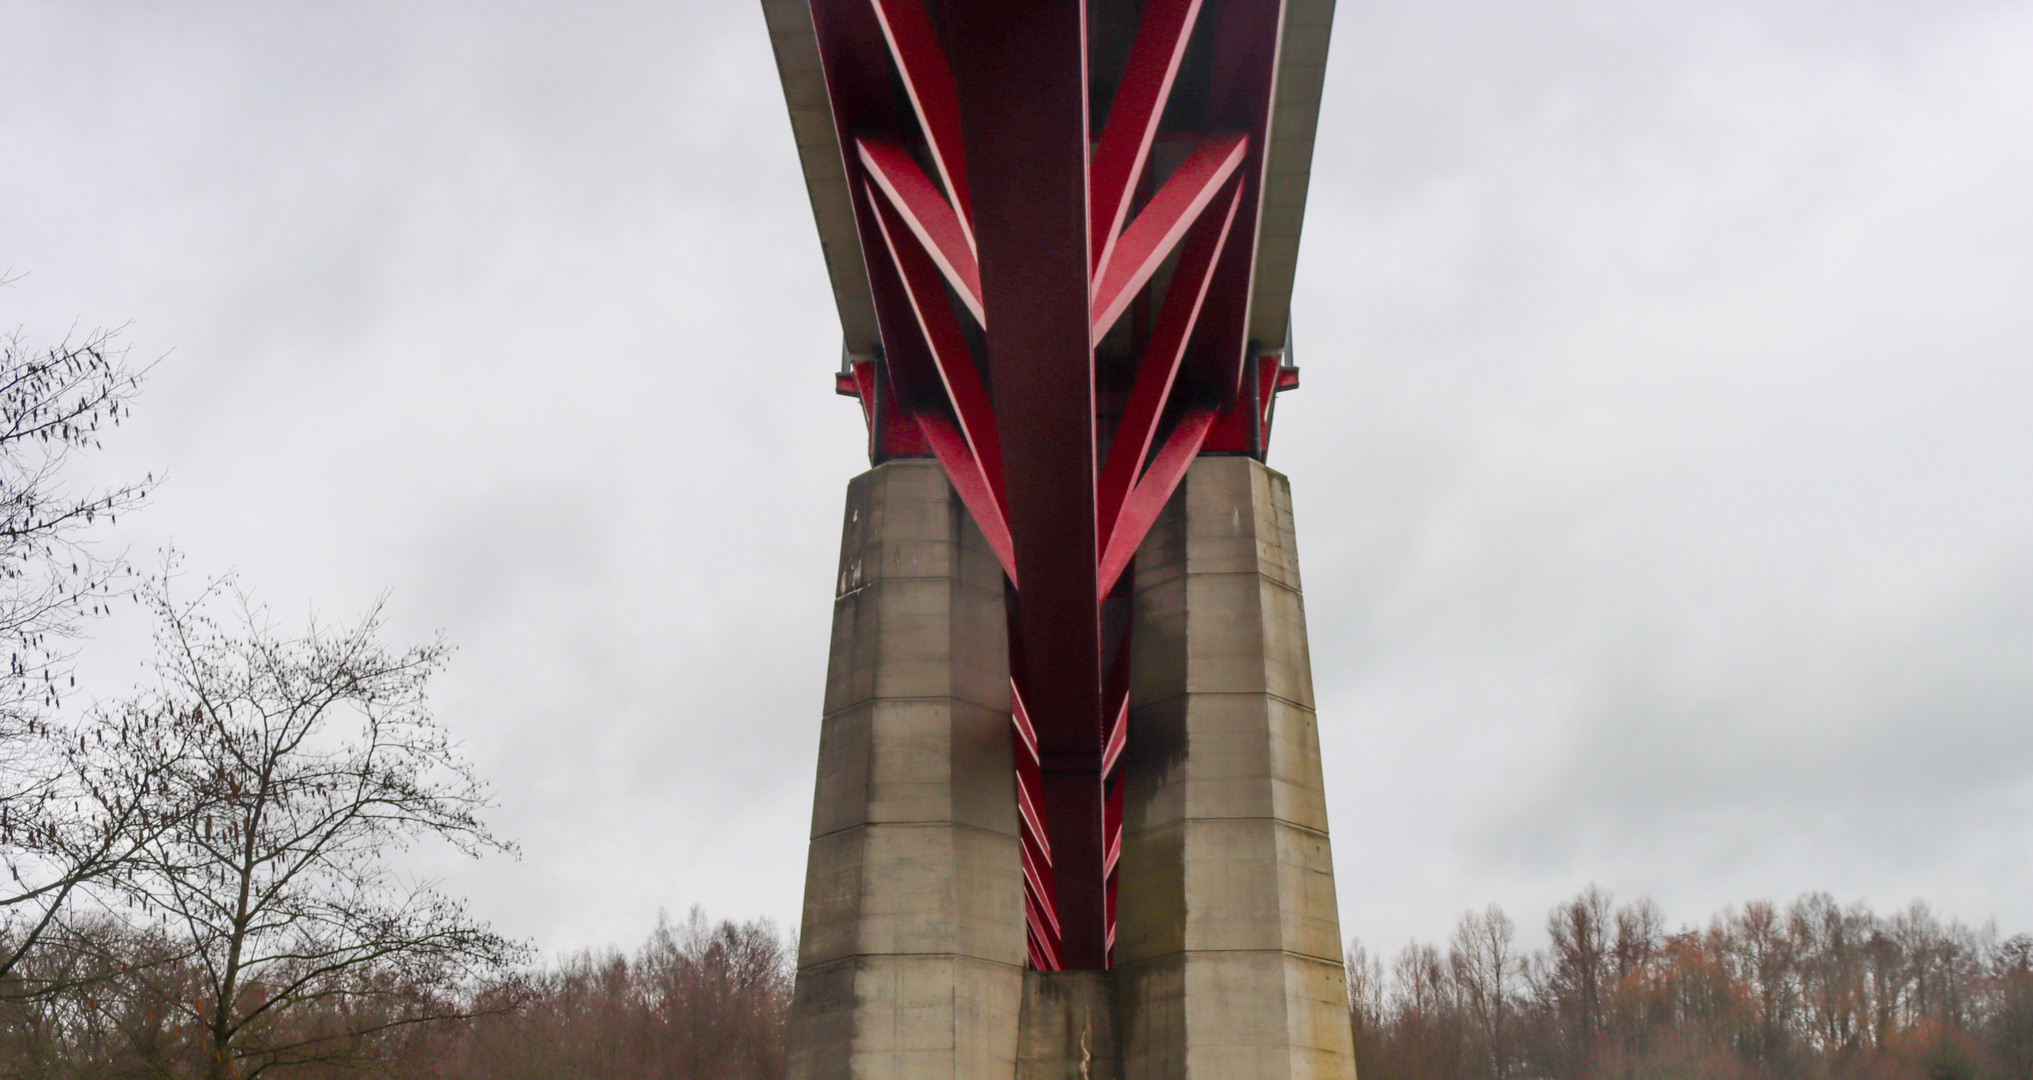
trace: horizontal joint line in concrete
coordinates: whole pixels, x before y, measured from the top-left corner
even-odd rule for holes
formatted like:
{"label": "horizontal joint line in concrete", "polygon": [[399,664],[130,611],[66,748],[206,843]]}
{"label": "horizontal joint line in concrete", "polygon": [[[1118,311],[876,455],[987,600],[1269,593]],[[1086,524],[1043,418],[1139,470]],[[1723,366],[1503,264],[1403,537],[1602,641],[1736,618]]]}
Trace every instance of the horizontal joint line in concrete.
{"label": "horizontal joint line in concrete", "polygon": [[[1303,607],[1304,597],[1303,589],[1293,587],[1277,581],[1266,575],[1248,575],[1255,577],[1273,588],[1290,594],[1297,599]],[[1141,596],[1150,593],[1168,591],[1167,584],[1162,583],[1138,591],[1137,595]],[[1211,577],[1223,577],[1232,575],[1192,575],[1203,579]]]}
{"label": "horizontal joint line in concrete", "polygon": [[864,707],[872,703],[920,703],[933,704],[949,702],[959,702],[1005,717],[1011,716],[1008,704],[996,705],[986,704],[973,699],[954,695],[906,696],[871,695],[856,700],[822,715],[823,722]]}
{"label": "horizontal joint line in concrete", "polygon": [[836,602],[850,597],[884,583],[929,581],[934,582],[951,583],[955,588],[978,593],[985,597],[990,597],[999,602],[1003,599],[1003,591],[957,581],[952,574],[932,574],[928,575],[886,575],[866,580],[849,591],[836,593]]}
{"label": "horizontal joint line in concrete", "polygon": [[[811,840],[816,840],[841,835],[858,829],[875,828],[940,828],[963,829],[999,839],[1016,839],[1017,832],[999,832],[966,822],[949,819],[932,819],[928,820],[864,821],[825,832],[812,834]],[[1013,868],[1013,873],[1021,872]]]}
{"label": "horizontal joint line in concrete", "polygon": [[[1315,706],[1305,704],[1266,690],[1245,691],[1184,691],[1164,697],[1136,703],[1131,708],[1132,717],[1139,711],[1183,698],[1268,698],[1309,713],[1318,714]],[[903,699],[882,699],[887,700],[907,700]]]}
{"label": "horizontal joint line in concrete", "polygon": [[1288,949],[1178,949],[1135,960],[1117,963],[1116,970],[1155,963],[1183,955],[1244,954],[1255,955],[1276,954],[1296,959],[1329,965],[1339,968],[1346,962],[1341,959],[1325,957]]}
{"label": "horizontal joint line in concrete", "polygon": [[1176,818],[1138,829],[1124,828],[1124,836],[1136,836],[1184,826],[1189,823],[1227,821],[1246,822],[1269,821],[1286,826],[1296,831],[1316,836],[1324,840],[1331,839],[1327,831],[1273,815],[1196,815],[1187,817]]}
{"label": "horizontal joint line in concrete", "polygon": [[1279,589],[1298,595],[1303,595],[1303,590],[1280,581],[1279,574],[1258,570],[1254,571],[1197,571],[1167,572],[1165,579],[1134,590],[1140,594],[1169,588],[1180,578],[1202,579],[1242,577],[1255,577]]}
{"label": "horizontal joint line in concrete", "polygon": [[914,958],[951,959],[1009,970],[1022,970],[1025,966],[956,952],[892,952],[888,953],[857,953],[798,968],[799,973],[816,973],[851,964],[866,959]]}

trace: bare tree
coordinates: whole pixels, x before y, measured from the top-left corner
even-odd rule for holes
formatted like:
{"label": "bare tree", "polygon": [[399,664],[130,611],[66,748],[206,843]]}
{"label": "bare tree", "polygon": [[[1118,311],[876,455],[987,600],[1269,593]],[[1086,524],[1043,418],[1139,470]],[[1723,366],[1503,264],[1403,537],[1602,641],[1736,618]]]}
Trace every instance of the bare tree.
{"label": "bare tree", "polygon": [[[1509,1039],[1495,1039],[1490,1001],[1498,1001],[1495,955],[1508,936],[1494,909],[1468,913],[1458,923],[1444,967],[1430,946],[1412,942],[1392,969],[1388,1008],[1373,1023],[1356,1023],[1358,1067],[1365,1080],[1477,1080],[1501,1068],[1485,1050],[1490,1042],[1511,1045],[1510,1076],[1554,1080],[1669,1077],[1678,1080],[2033,1080],[2033,937],[1998,938],[1995,928],[1936,918],[1918,903],[1886,919],[1860,903],[1842,906],[1824,894],[1807,894],[1782,910],[1762,900],[1720,912],[1703,931],[1687,927],[1666,933],[1663,912],[1643,898],[1613,910],[1605,893],[1592,887],[1553,911],[1551,949],[1518,957],[1520,992],[1504,1012]],[[1591,968],[1599,995],[1592,1036],[1579,1038]],[[1929,1006],[1918,1006],[1920,975],[1897,971],[1928,955]],[[1351,970],[1374,969],[1366,960],[1351,959]]]}
{"label": "bare tree", "polygon": [[[0,998],[50,992],[64,983],[22,976],[21,962],[33,948],[61,940],[76,891],[111,874],[134,851],[147,810],[148,777],[128,774],[58,718],[63,699],[76,682],[66,669],[67,645],[82,618],[105,612],[127,570],[122,559],[98,557],[86,536],[88,528],[142,502],[154,480],[77,494],[64,488],[61,477],[74,454],[98,448],[101,432],[126,418],[146,370],[129,367],[114,331],[99,331],[40,350],[25,346],[17,333],[0,339],[0,650],[8,653],[0,675],[0,866]],[[139,740],[162,734],[138,729],[128,734]]]}
{"label": "bare tree", "polygon": [[1515,948],[1515,923],[1493,902],[1482,912],[1465,912],[1452,936],[1450,961],[1456,986],[1469,1015],[1489,1075],[1504,1080],[1511,1073],[1512,1035],[1509,1026],[1514,1001],[1523,977],[1523,960]]}
{"label": "bare tree", "polygon": [[1572,900],[1552,910],[1548,918],[1548,930],[1552,945],[1548,971],[1550,995],[1568,1024],[1570,1037],[1576,1051],[1584,1054],[1604,1025],[1603,1000],[1611,978],[1611,894],[1592,884]]}
{"label": "bare tree", "polygon": [[1803,961],[1799,969],[1803,1000],[1809,1019],[1809,1032],[1823,1052],[1842,1058],[1853,1056],[1862,1044],[1865,1017],[1864,950],[1873,917],[1859,904],[1843,907],[1826,893],[1809,893],[1788,906],[1787,925]]}
{"label": "bare tree", "polygon": [[1352,939],[1345,955],[1344,967],[1352,1026],[1358,1034],[1379,1028],[1384,1022],[1387,984],[1381,959],[1373,956],[1359,940]]}
{"label": "bare tree", "polygon": [[61,679],[62,642],[75,634],[79,618],[103,611],[113,594],[112,583],[127,569],[121,560],[99,558],[82,534],[102,517],[110,521],[144,499],[154,479],[81,494],[67,491],[60,481],[65,465],[75,453],[98,448],[101,432],[126,418],[146,370],[130,368],[114,331],[101,331],[39,351],[24,345],[17,334],[0,339],[0,635],[12,652],[0,686],[0,733],[10,734],[59,705],[70,680]]}
{"label": "bare tree", "polygon": [[1740,913],[1728,908],[1713,921],[1714,952],[1744,991],[1749,1019],[1744,1048],[1752,1059],[1772,1063],[1791,1053],[1791,1036],[1799,1006],[1797,942],[1787,934],[1775,904],[1761,899],[1747,903]]}
{"label": "bare tree", "polygon": [[142,919],[187,956],[191,992],[165,996],[177,1022],[203,1029],[204,1073],[211,1078],[252,1077],[274,1069],[353,1054],[364,1036],[461,1014],[445,995],[473,976],[499,972],[526,952],[468,916],[464,902],[396,873],[388,856],[420,839],[444,839],[470,855],[512,849],[483,825],[486,791],[427,708],[425,686],[447,657],[442,642],[395,651],[379,643],[380,604],[349,629],[330,630],[314,623],[302,637],[284,638],[243,595],[229,625],[210,614],[233,597],[228,583],[214,582],[188,603],[172,599],[167,575],[142,591],[158,620],[158,685],[125,705],[123,722],[172,729],[179,737],[129,745],[131,768],[156,772],[172,813],[121,878]]}
{"label": "bare tree", "polygon": [[788,1064],[784,1048],[794,965],[793,954],[772,923],[760,921],[743,925],[708,922],[702,909],[693,907],[685,923],[674,926],[662,916],[648,943],[637,953],[636,974],[658,1019],[652,1049],[672,1077],[686,1080],[729,1077],[782,1078]]}
{"label": "bare tree", "polygon": [[189,808],[173,803],[168,778],[190,753],[191,730],[162,716],[94,712],[80,729],[35,726],[32,746],[16,748],[15,764],[30,760],[41,775],[25,776],[0,803],[0,859],[10,879],[0,898],[6,921],[0,939],[0,1001],[45,996],[119,972],[126,964],[106,951],[103,915],[107,904],[120,896],[119,880]]}
{"label": "bare tree", "polygon": [[1618,908],[1614,920],[1615,933],[1612,949],[1616,971],[1616,977],[1620,980],[1642,972],[1652,961],[1663,944],[1665,933],[1664,915],[1657,903],[1648,897],[1641,897]]}
{"label": "bare tree", "polygon": [[1992,974],[1996,991],[1996,1004],[1991,1023],[1990,1048],[2002,1075],[2010,1080],[2033,1080],[2033,937],[2020,933],[2008,939],[1996,948]]}

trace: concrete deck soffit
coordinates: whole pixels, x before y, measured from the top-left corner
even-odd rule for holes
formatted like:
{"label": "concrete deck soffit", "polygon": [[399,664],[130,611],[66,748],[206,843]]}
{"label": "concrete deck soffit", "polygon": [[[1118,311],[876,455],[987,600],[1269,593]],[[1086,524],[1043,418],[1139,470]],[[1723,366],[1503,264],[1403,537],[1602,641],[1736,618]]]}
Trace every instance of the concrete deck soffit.
{"label": "concrete deck soffit", "polygon": [[1291,296],[1307,193],[1335,0],[1286,0],[1279,45],[1266,154],[1248,338],[1258,349],[1282,349],[1288,333]]}
{"label": "concrete deck soffit", "polygon": [[762,6],[785,95],[796,143],[848,351],[871,356],[880,340],[863,252],[859,241],[846,169],[823,73],[808,0],[762,0]]}

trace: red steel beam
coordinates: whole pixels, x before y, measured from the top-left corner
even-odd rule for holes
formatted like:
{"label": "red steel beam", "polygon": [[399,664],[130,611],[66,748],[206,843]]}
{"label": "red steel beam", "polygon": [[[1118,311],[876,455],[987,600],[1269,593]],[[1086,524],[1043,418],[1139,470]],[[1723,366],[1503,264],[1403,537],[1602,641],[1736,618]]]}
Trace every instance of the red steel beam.
{"label": "red steel beam", "polygon": [[1200,345],[1204,359],[1191,374],[1197,389],[1212,399],[1235,405],[1221,416],[1206,442],[1208,451],[1261,454],[1244,374],[1246,352],[1280,347],[1282,342],[1249,342],[1247,321],[1256,250],[1265,139],[1271,109],[1272,73],[1276,68],[1282,3],[1225,3],[1207,15],[1213,20],[1207,122],[1211,128],[1251,132],[1251,151],[1240,172],[1244,181],[1244,204],[1234,228],[1240,242],[1225,249],[1202,318]]}
{"label": "red steel beam", "polygon": [[1101,561],[1098,577],[1104,589],[1112,589],[1133,556],[1142,536],[1148,531],[1199,452],[1215,419],[1216,410],[1205,406],[1193,406],[1186,411],[1134,490],[1125,502],[1116,526],[1116,533]]}
{"label": "red steel beam", "polygon": [[1009,529],[996,496],[993,474],[988,471],[950,419],[929,410],[916,413],[916,420],[933,455],[937,458],[962,501],[969,511],[1004,571],[1014,582],[1017,578]]}
{"label": "red steel beam", "polygon": [[934,452],[917,414],[942,408],[945,396],[929,345],[913,311],[895,259],[884,257],[880,216],[882,200],[870,197],[867,183],[852,186],[864,246],[864,260],[885,354],[877,366],[875,407],[873,413],[879,461],[892,456],[930,455]]}
{"label": "red steel beam", "polygon": [[1209,138],[1184,161],[1128,227],[1098,271],[1094,287],[1092,341],[1099,342],[1183,236],[1245,158],[1249,144],[1247,136],[1231,135]]}
{"label": "red steel beam", "polygon": [[856,139],[857,155],[877,187],[887,196],[889,204],[923,246],[947,282],[952,285],[979,325],[985,325],[980,295],[978,267],[972,243],[958,214],[902,147],[886,140]]}
{"label": "red steel beam", "polygon": [[1061,932],[1061,964],[1072,969],[1101,969],[1107,965],[1102,786],[1102,682],[1095,583],[1099,556],[1095,516],[1095,398],[1090,316],[1085,8],[1083,0],[1006,0],[952,5],[945,11],[980,267],[983,302],[993,321],[986,348],[1003,453],[1005,487],[1022,602],[1012,648],[1019,658],[1024,700],[1037,733],[1041,791],[1053,861],[1053,903]]}
{"label": "red steel beam", "polygon": [[1121,82],[1116,91],[1092,162],[1091,263],[1097,268],[1104,263],[1120,231],[1200,10],[1202,0],[1148,0],[1141,11],[1136,38]]}
{"label": "red steel beam", "polygon": [[994,407],[980,377],[959,325],[947,303],[933,255],[902,235],[900,216],[894,208],[879,205],[876,214],[879,231],[896,268],[908,303],[923,336],[935,369],[970,449],[980,461],[995,493],[998,505],[1003,504],[1001,455]]}
{"label": "red steel beam", "polygon": [[933,157],[934,163],[959,214],[961,226],[972,245],[969,189],[954,77],[927,10],[926,0],[872,0],[873,11]]}
{"label": "red steel beam", "polygon": [[1018,579],[1001,486],[1002,468],[994,412],[939,282],[931,257],[904,234],[895,209],[877,204],[878,229],[895,268],[933,368],[958,424],[938,412],[928,401],[913,402],[915,416],[925,438],[1007,574]]}
{"label": "red steel beam", "polygon": [[1041,970],[1057,970],[1063,966],[1060,950],[1060,925],[1049,901],[1053,894],[1052,860],[1043,808],[1035,732],[1013,679],[1012,684],[1012,721],[1017,735],[1016,772],[1019,819],[1020,860],[1026,883],[1025,907],[1027,942],[1032,966]]}
{"label": "red steel beam", "polygon": [[836,378],[836,394],[855,397],[861,407],[869,433],[868,450],[872,458],[877,450],[876,404],[877,396],[875,365],[870,361],[852,361],[849,371],[840,373]]}
{"label": "red steel beam", "polygon": [[[1222,212],[1203,215],[1184,245],[1153,332],[1144,350],[1128,401],[1118,423],[1100,476],[1097,503],[1102,549],[1110,546],[1122,505],[1135,484],[1157,431],[1221,252],[1227,240],[1240,200],[1240,187],[1235,188]],[[1128,539],[1131,544],[1142,542],[1139,536]]]}

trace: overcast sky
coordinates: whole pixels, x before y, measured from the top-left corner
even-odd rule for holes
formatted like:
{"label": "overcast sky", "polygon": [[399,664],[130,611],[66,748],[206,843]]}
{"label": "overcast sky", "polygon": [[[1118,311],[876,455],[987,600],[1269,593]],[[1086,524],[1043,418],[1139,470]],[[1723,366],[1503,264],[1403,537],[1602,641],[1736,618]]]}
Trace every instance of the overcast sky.
{"label": "overcast sky", "polygon": [[[1272,463],[1294,479],[1344,933],[1383,950],[1445,934],[1463,908],[1499,901],[1536,937],[1546,908],[1588,883],[1661,901],[1671,922],[1700,920],[1722,903],[1820,890],[1887,908],[1917,897],[1965,920],[2033,931],[2033,127],[2033,3],[1855,0],[1343,1],[1336,24],[1293,316],[1304,388],[1282,400]],[[394,637],[446,634],[460,648],[433,700],[499,796],[493,820],[522,859],[416,858],[491,921],[546,951],[640,941],[661,908],[798,920],[843,483],[866,466],[858,410],[830,391],[840,338],[760,12],[748,2],[0,3],[0,267],[29,275],[0,293],[0,326],[45,343],[76,327],[124,324],[136,360],[165,356],[128,425],[77,475],[80,483],[167,475],[150,508],[105,537],[145,561],[172,540],[199,574],[234,569],[285,617],[351,615],[389,589]],[[136,679],[145,625],[101,623],[80,669],[87,690],[112,698]]]}

